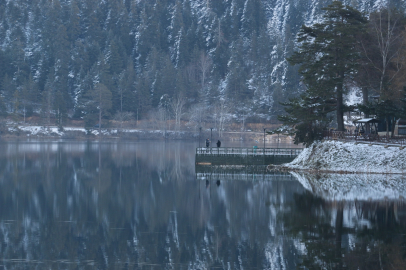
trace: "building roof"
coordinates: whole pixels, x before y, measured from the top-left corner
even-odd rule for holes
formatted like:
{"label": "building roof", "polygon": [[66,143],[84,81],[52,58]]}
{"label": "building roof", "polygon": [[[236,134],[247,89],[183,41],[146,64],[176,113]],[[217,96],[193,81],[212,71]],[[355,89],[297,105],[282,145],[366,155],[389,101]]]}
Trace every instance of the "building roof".
{"label": "building roof", "polygon": [[363,119],[359,119],[352,121],[355,123],[379,123],[380,121],[376,119],[372,118],[361,118]]}

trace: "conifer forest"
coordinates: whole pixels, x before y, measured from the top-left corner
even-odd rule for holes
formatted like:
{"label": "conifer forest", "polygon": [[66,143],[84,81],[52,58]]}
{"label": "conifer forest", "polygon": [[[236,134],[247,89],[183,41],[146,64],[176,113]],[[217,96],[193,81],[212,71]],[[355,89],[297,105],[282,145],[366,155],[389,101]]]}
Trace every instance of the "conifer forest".
{"label": "conifer forest", "polygon": [[[223,130],[230,123],[248,121],[261,123],[279,120],[288,124],[313,123],[312,127],[322,128],[332,123],[342,128],[340,117],[350,110],[378,110],[367,102],[374,96],[379,96],[380,114],[396,118],[389,110],[396,108],[394,115],[403,107],[403,90],[406,85],[406,21],[404,1],[352,0],[342,1],[284,0],[0,0],[0,112],[3,119],[10,118],[24,122],[33,117],[42,123],[63,126],[73,120],[83,121],[83,126],[107,125],[111,121],[129,121],[138,120],[151,123],[171,119],[174,129],[195,128],[209,124]],[[362,107],[346,105],[349,96],[358,96]],[[335,5],[342,16],[339,20],[330,9]],[[310,115],[303,112],[315,104],[319,105]],[[337,58],[326,57],[334,50]],[[296,115],[307,115],[307,119],[300,119]],[[338,39],[336,35],[342,35],[345,39]],[[347,17],[349,9],[353,18]],[[341,18],[347,21],[340,25]]]}

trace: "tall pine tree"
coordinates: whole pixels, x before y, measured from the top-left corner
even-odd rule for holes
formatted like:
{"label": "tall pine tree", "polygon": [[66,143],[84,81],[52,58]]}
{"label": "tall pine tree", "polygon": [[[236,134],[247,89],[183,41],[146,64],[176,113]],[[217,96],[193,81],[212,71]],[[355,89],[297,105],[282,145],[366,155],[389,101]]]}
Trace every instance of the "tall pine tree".
{"label": "tall pine tree", "polygon": [[[324,20],[320,23],[315,24],[311,26],[302,26],[298,35],[299,49],[287,60],[293,65],[297,64],[300,65],[299,72],[306,87],[304,95],[300,98],[305,106],[309,108],[313,106],[315,111],[312,113],[295,115],[294,110],[303,110],[300,108],[301,100],[296,100],[286,104],[289,109],[287,110],[289,115],[281,118],[285,123],[295,125],[297,130],[296,137],[296,142],[307,141],[315,136],[311,134],[314,130],[301,131],[308,125],[301,125],[297,123],[325,121],[329,112],[335,111],[337,124],[337,130],[344,131],[344,122],[343,115],[345,110],[345,106],[343,96],[346,90],[345,83],[347,79],[353,79],[357,72],[357,62],[359,58],[359,52],[357,49],[357,34],[363,31],[363,27],[367,21],[360,12],[349,6],[345,6],[339,1],[335,1],[325,9]],[[307,133],[307,138],[303,138],[298,134]],[[317,108],[322,108],[320,112]]]}

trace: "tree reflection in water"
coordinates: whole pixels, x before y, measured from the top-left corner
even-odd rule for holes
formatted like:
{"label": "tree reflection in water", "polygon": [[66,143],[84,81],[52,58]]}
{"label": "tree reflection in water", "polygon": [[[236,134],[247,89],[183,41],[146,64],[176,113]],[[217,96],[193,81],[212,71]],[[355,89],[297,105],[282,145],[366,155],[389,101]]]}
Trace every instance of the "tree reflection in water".
{"label": "tree reflection in water", "polygon": [[0,215],[0,263],[8,269],[32,268],[43,269],[95,269],[295,269],[302,266],[311,269],[401,269],[404,265],[404,204],[392,198],[386,200],[330,200],[316,186],[315,182],[304,183],[302,179],[291,177],[253,175],[249,180],[234,180],[224,176],[196,178],[194,167],[194,143],[139,142],[135,143],[92,143],[84,142],[66,143],[0,143],[0,201],[2,208]]}
{"label": "tree reflection in water", "polygon": [[[316,176],[307,175],[308,186],[312,190],[301,194],[295,194],[295,203],[290,213],[285,213],[283,218],[286,226],[293,237],[299,239],[302,245],[302,260],[300,267],[307,269],[406,269],[405,257],[406,253],[405,243],[406,221],[406,207],[405,202],[399,192],[403,192],[403,185],[405,181],[401,176],[393,176],[388,180],[388,176],[368,175],[370,176],[344,175]],[[347,187],[341,184],[339,192],[321,188],[330,182],[335,183],[347,181]],[[370,182],[364,181],[362,190],[354,189],[356,182],[353,178],[363,178],[368,177]],[[370,188],[376,188],[375,197],[365,200],[362,195],[368,194],[372,196],[369,192]],[[395,194],[399,199],[389,198],[381,194],[383,190],[386,195]],[[386,189],[379,188],[375,185],[378,180],[381,184],[386,183]],[[399,188],[392,184],[399,183]],[[341,198],[344,193],[346,200]]]}

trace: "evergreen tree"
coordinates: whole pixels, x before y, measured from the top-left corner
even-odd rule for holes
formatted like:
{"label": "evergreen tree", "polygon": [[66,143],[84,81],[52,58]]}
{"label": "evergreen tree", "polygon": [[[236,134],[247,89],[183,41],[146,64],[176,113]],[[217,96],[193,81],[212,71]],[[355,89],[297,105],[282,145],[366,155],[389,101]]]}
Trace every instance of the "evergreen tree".
{"label": "evergreen tree", "polygon": [[55,113],[55,117],[56,125],[61,129],[66,120],[67,116],[67,111],[66,102],[64,98],[63,93],[59,90],[57,90],[53,98],[54,100],[53,105],[53,109]]}
{"label": "evergreen tree", "polygon": [[120,77],[119,88],[119,96],[120,104],[119,109],[120,113],[127,112],[136,112],[135,91],[136,93],[135,85],[136,81],[136,76],[132,60],[128,61],[126,70],[122,72]]}
{"label": "evergreen tree", "polygon": [[243,54],[243,42],[242,38],[238,39],[232,46],[232,54],[228,65],[229,71],[226,78],[227,84],[226,94],[231,100],[240,101],[246,102],[252,98],[252,96],[249,90],[246,82],[248,77],[247,78],[247,74]]}
{"label": "evergreen tree", "polygon": [[4,96],[4,101],[6,105],[8,111],[13,111],[12,103],[13,103],[14,94],[16,90],[16,87],[14,81],[6,74],[3,79],[2,82],[1,86],[2,96]]}
{"label": "evergreen tree", "polygon": [[45,122],[49,129],[49,127],[51,124],[51,116],[53,113],[52,109],[53,109],[54,98],[55,88],[53,84],[54,84],[55,79],[53,70],[52,69],[48,76],[48,78],[46,82],[44,90],[42,92],[42,105],[41,112],[42,116],[45,121]]}
{"label": "evergreen tree", "polygon": [[43,39],[44,45],[46,49],[49,54],[48,57],[52,58],[54,55],[58,47],[54,42],[55,38],[58,33],[59,26],[63,24],[61,20],[61,3],[57,0],[55,1],[49,2],[42,8],[45,8],[45,18],[43,35]]}
{"label": "evergreen tree", "polygon": [[12,67],[11,71],[13,72],[13,78],[15,81],[17,87],[21,86],[27,77],[29,73],[29,66],[25,59],[24,46],[23,42],[18,38],[16,38],[12,43],[12,47],[10,52],[13,60],[12,63]]}
{"label": "evergreen tree", "polygon": [[[312,101],[314,97],[318,97],[317,101],[313,105],[323,108],[324,114],[331,110],[336,111],[337,130],[342,131],[344,130],[343,114],[345,110],[345,106],[343,96],[346,90],[345,85],[346,79],[353,79],[357,71],[357,62],[359,58],[359,51],[356,50],[357,38],[357,34],[363,31],[366,20],[360,12],[348,6],[344,6],[340,1],[335,1],[325,9],[325,13],[323,22],[315,24],[310,27],[306,26],[302,26],[298,36],[299,48],[288,60],[291,64],[300,64],[299,72],[302,76],[302,80],[306,87],[306,94],[303,96],[310,107]],[[319,112],[311,114],[320,117],[320,121],[324,121],[326,115],[321,116]],[[291,107],[297,109],[294,104],[290,104]],[[315,134],[308,137],[311,138],[316,138]],[[313,120],[313,116],[309,120],[310,124]],[[335,104],[330,104],[333,99]],[[282,118],[288,123],[287,118]],[[309,132],[315,132],[312,128]],[[324,110],[327,106],[330,109]],[[301,135],[297,138],[304,138]],[[294,113],[290,110],[290,114]]]}
{"label": "evergreen tree", "polygon": [[182,11],[183,19],[183,24],[187,27],[191,27],[195,20],[194,21],[191,5],[191,0],[183,0],[183,7]]}
{"label": "evergreen tree", "polygon": [[55,78],[54,87],[59,91],[63,98],[62,99],[65,103],[65,107],[73,107],[73,103],[71,99],[72,93],[68,87],[69,70],[70,56],[69,58],[70,49],[67,32],[65,26],[62,25],[58,27],[57,35],[54,42],[55,44],[55,66],[54,64]]}
{"label": "evergreen tree", "polygon": [[244,36],[248,37],[254,32],[260,32],[260,29],[266,27],[267,23],[263,5],[261,0],[246,0],[244,4],[243,14],[241,20],[242,21],[241,30]]}
{"label": "evergreen tree", "polygon": [[85,54],[87,51],[87,57],[85,56],[86,57],[82,60],[86,60],[88,61],[83,62],[85,71],[86,70],[90,70],[92,66],[93,66],[96,64],[99,59],[101,55],[101,49],[99,45],[96,41],[92,41],[92,42],[85,44]]}
{"label": "evergreen tree", "polygon": [[107,116],[110,115],[109,110],[111,109],[112,105],[112,94],[110,90],[104,85],[100,83],[95,86],[95,90],[91,91],[91,96],[92,100],[96,107],[98,112],[98,124],[99,134],[101,134],[102,120],[102,118]]}
{"label": "evergreen tree", "polygon": [[30,74],[28,78],[22,87],[22,110],[23,108],[24,119],[33,115],[34,111],[34,109],[39,106],[37,106],[39,99],[39,94],[38,90],[37,85],[33,79],[32,75]]}
{"label": "evergreen tree", "polygon": [[136,91],[135,95],[136,105],[135,111],[137,119],[141,118],[147,114],[151,109],[152,105],[151,100],[150,84],[151,82],[148,77],[143,76],[139,76],[136,81]]}
{"label": "evergreen tree", "polygon": [[183,28],[182,27],[176,38],[176,41],[174,45],[174,61],[176,65],[176,68],[180,69],[184,67],[189,61],[189,47],[187,43],[187,38]]}
{"label": "evergreen tree", "polygon": [[121,56],[119,52],[119,47],[114,40],[114,38],[112,38],[109,48],[108,55],[108,61],[110,70],[110,74],[118,74],[121,72],[123,65],[123,61]]}
{"label": "evergreen tree", "polygon": [[80,24],[80,11],[78,5],[77,0],[73,0],[70,4],[70,15],[67,30],[70,42],[75,42],[79,37],[81,33]]}
{"label": "evergreen tree", "polygon": [[123,46],[122,47],[122,54],[131,55],[133,47],[134,47],[134,39],[133,41],[131,26],[135,24],[136,24],[135,19],[131,18],[127,10],[123,8],[122,7],[121,15],[118,24],[118,33],[119,40],[121,44],[119,47]]}
{"label": "evergreen tree", "polygon": [[0,116],[4,116],[3,117],[7,116],[7,110],[6,105],[4,101],[4,98],[0,96]]}
{"label": "evergreen tree", "polygon": [[[226,76],[228,69],[228,63],[230,59],[230,55],[231,55],[229,46],[242,45],[239,40],[234,37],[230,38],[235,41],[229,42],[225,35],[225,22],[220,19],[218,19],[216,23],[214,43],[213,56],[212,55],[214,65],[213,69],[213,73],[216,74],[218,79],[222,79]],[[232,48],[232,51],[235,52],[237,48]]]}
{"label": "evergreen tree", "polygon": [[176,42],[176,38],[177,34],[181,31],[181,29],[185,27],[184,23],[183,22],[183,9],[181,0],[176,0],[173,12],[171,17],[171,21],[170,30],[171,34],[169,37],[170,41],[172,41],[172,45]]}
{"label": "evergreen tree", "polygon": [[186,98],[188,86],[187,79],[185,75],[184,74],[183,70],[178,70],[176,76],[175,89],[175,96],[179,97],[181,96],[185,98]]}
{"label": "evergreen tree", "polygon": [[96,113],[96,109],[92,101],[91,96],[91,91],[94,86],[94,77],[96,76],[96,72],[94,68],[93,68],[80,78],[80,82],[75,90],[75,95],[77,102],[75,107],[74,118],[79,119],[85,119],[85,127],[89,127],[93,126],[96,121],[97,120],[93,120],[93,117]]}
{"label": "evergreen tree", "polygon": [[335,106],[335,100],[331,99],[327,100],[322,97],[309,95],[308,93],[304,93],[298,98],[289,99],[290,101],[283,104],[288,115],[279,115],[277,119],[281,121],[286,125],[294,127],[294,133],[290,134],[294,136],[294,143],[297,144],[302,143],[306,146],[309,146],[312,142],[323,139],[323,131],[327,128],[331,121],[331,120],[328,116],[328,112],[334,111],[330,108]]}
{"label": "evergreen tree", "polygon": [[85,31],[84,32],[85,35],[89,41],[87,42],[94,42],[100,45],[104,42],[101,41],[103,41],[102,30],[100,26],[100,22],[98,16],[97,17],[99,10],[99,4],[98,6],[99,1],[95,0],[88,0],[84,6],[83,15],[83,22]]}
{"label": "evergreen tree", "polygon": [[140,14],[140,21],[137,30],[136,29],[137,35],[135,41],[135,46],[133,50],[135,58],[134,61],[140,71],[144,65],[150,49],[155,47],[158,44],[151,44],[155,41],[149,36],[152,35],[152,31],[150,30],[151,26],[150,27],[148,17],[146,4]]}
{"label": "evergreen tree", "polygon": [[0,66],[0,78],[4,78],[7,72],[10,72],[9,68],[11,67],[11,62],[9,57],[6,53],[1,50],[0,51],[0,63],[3,63]]}
{"label": "evergreen tree", "polygon": [[156,74],[154,87],[153,92],[153,105],[158,105],[163,95],[168,95],[169,97],[173,97],[176,87],[176,70],[171,61],[169,55],[165,55],[162,60],[163,62],[163,68]]}

